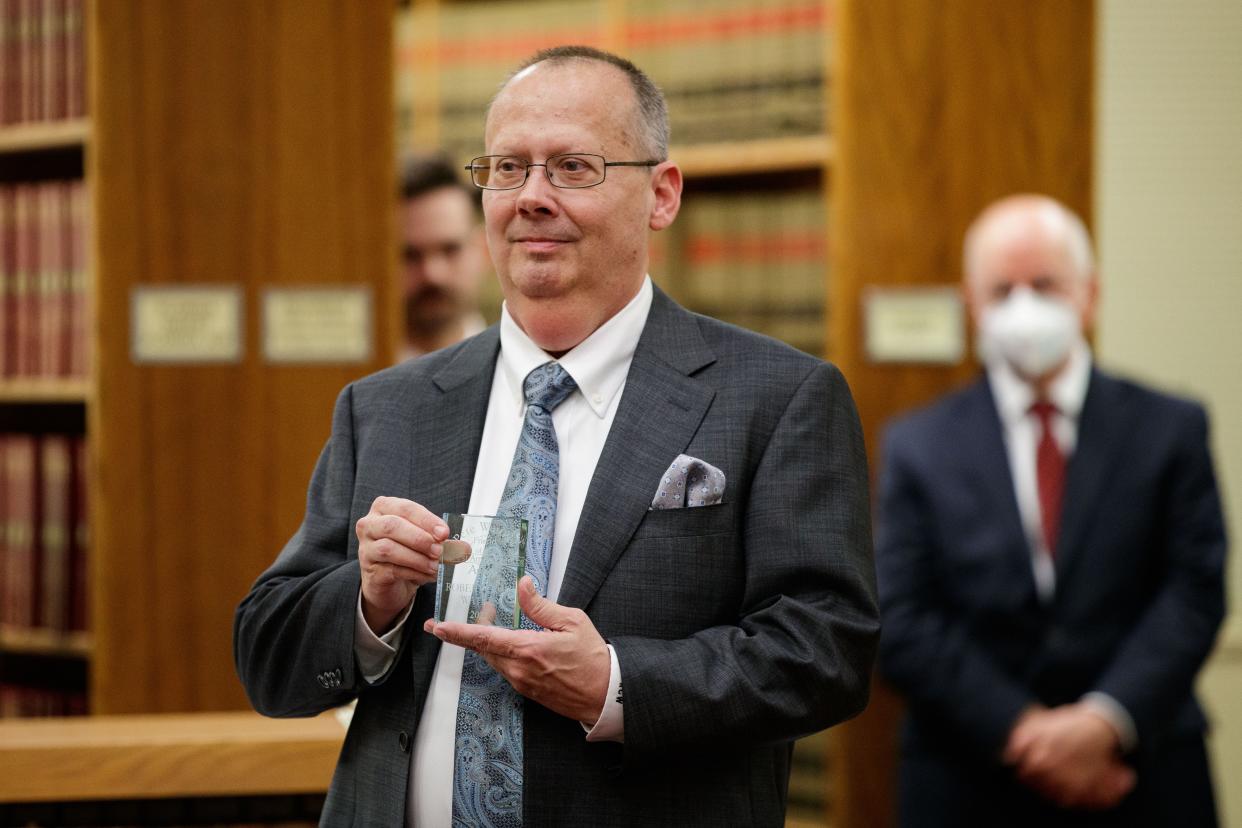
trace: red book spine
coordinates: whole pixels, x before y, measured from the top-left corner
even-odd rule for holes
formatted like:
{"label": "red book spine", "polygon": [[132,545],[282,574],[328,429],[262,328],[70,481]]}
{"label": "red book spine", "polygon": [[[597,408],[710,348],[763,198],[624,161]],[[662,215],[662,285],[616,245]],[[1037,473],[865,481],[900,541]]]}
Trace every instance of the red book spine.
{"label": "red book spine", "polygon": [[70,550],[70,627],[74,630],[89,630],[88,547],[89,542],[88,525],[87,478],[88,452],[85,438],[75,436],[73,440],[72,477],[72,512],[73,527]]}
{"label": "red book spine", "polygon": [[85,38],[85,27],[82,0],[65,0],[62,22],[65,34],[66,114],[68,118],[77,118],[86,115]]}
{"label": "red book spine", "polygon": [[15,193],[14,188],[7,186],[0,186],[0,379],[12,375],[12,363],[14,351],[14,340],[13,281],[16,265]]}
{"label": "red book spine", "polygon": [[30,321],[29,300],[31,275],[35,258],[32,208],[33,200],[33,185],[22,184],[14,187],[14,223],[15,241],[14,268],[11,279],[14,338],[13,358],[11,376],[26,376],[30,342]]}
{"label": "red book spine", "polygon": [[34,436],[27,434],[11,434],[8,438],[6,464],[9,512],[8,531],[8,552],[10,563],[12,610],[10,623],[21,628],[31,628],[34,624],[34,594],[36,587],[34,552],[31,535],[34,506]]}
{"label": "red book spine", "polygon": [[72,182],[57,182],[55,193],[55,235],[57,246],[56,290],[53,298],[56,304],[58,320],[56,328],[52,333],[56,341],[54,375],[59,377],[72,376],[72,350],[74,346],[73,330],[74,322],[74,279],[72,259],[73,237],[71,202],[73,195]]}
{"label": "red book spine", "polygon": [[41,534],[43,503],[43,472],[40,447],[43,437],[39,435],[28,435],[25,473],[27,480],[26,490],[27,506],[24,540],[26,545],[29,580],[28,602],[26,624],[29,628],[42,626],[44,589],[44,566]]}
{"label": "red book spine", "polygon": [[42,493],[41,501],[40,546],[42,554],[42,611],[40,617],[40,626],[62,632],[69,628],[69,605],[70,601],[69,554],[71,483],[71,438],[65,435],[47,434],[42,437],[40,454]]}
{"label": "red book spine", "polygon": [[87,261],[86,246],[88,217],[87,189],[84,180],[75,180],[67,184],[68,205],[66,222],[68,287],[69,320],[67,324],[69,340],[69,375],[84,378],[88,376],[90,359],[89,297],[87,287]]}
{"label": "red book spine", "polygon": [[9,438],[7,434],[0,434],[0,625],[7,626],[13,624],[15,612],[15,569],[9,543],[10,507],[9,503],[10,499],[8,473],[8,448]]}

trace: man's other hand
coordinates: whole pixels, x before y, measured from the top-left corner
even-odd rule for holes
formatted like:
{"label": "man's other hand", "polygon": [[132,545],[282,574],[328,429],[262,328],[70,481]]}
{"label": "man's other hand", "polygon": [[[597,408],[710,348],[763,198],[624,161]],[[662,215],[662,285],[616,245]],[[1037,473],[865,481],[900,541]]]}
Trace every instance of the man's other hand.
{"label": "man's other hand", "polygon": [[522,695],[560,714],[590,726],[594,724],[604,706],[610,676],[611,662],[606,643],[582,610],[562,606],[539,595],[527,575],[518,584],[518,599],[523,612],[544,630],[511,630],[479,623],[473,624],[427,621],[423,628],[445,642],[476,651]]}

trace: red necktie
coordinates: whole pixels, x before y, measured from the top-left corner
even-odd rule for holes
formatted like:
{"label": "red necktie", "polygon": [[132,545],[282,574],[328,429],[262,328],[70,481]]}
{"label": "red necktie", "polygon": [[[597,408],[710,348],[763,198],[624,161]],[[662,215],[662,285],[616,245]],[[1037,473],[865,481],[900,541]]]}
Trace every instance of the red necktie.
{"label": "red necktie", "polygon": [[1044,539],[1050,554],[1055,557],[1056,553],[1065,481],[1065,458],[1052,433],[1052,418],[1057,408],[1048,402],[1035,402],[1030,409],[1040,420],[1041,434],[1036,453],[1037,480]]}

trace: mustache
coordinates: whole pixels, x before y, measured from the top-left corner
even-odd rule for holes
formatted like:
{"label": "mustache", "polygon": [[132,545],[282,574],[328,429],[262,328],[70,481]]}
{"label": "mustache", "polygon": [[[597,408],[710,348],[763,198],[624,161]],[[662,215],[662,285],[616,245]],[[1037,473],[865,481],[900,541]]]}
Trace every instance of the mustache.
{"label": "mustache", "polygon": [[579,240],[579,234],[569,229],[536,228],[524,227],[511,227],[506,230],[505,241],[512,243],[532,240],[545,241],[572,242]]}
{"label": "mustache", "polygon": [[414,304],[433,299],[456,299],[456,295],[452,292],[448,291],[437,285],[432,285],[428,284],[420,286],[416,291],[407,294],[406,299],[407,304]]}

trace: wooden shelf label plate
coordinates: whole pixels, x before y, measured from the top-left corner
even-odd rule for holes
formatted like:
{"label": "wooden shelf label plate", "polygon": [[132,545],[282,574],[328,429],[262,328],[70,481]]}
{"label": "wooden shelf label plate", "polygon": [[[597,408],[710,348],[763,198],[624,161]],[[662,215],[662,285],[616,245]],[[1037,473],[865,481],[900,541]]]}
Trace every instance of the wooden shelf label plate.
{"label": "wooden shelf label plate", "polygon": [[913,363],[955,365],[965,356],[964,311],[960,294],[956,287],[874,287],[866,291],[864,297],[865,348],[868,358],[874,363]]}
{"label": "wooden shelf label plate", "polygon": [[360,363],[370,361],[373,351],[372,296],[369,287],[360,285],[269,288],[264,292],[262,313],[263,329],[263,357],[269,363]]}
{"label": "wooden shelf label plate", "polygon": [[239,362],[243,354],[243,308],[241,287],[235,284],[223,285],[194,284],[174,285],[156,285],[137,285],[131,291],[131,358],[136,363],[183,363],[190,364]]}

